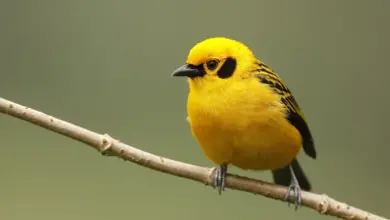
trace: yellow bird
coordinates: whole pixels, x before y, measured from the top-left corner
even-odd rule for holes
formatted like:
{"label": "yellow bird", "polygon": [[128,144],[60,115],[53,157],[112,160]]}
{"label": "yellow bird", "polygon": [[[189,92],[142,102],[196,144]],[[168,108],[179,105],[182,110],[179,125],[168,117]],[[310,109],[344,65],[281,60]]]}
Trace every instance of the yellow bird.
{"label": "yellow bird", "polygon": [[288,187],[287,199],[291,191],[293,192],[296,210],[301,202],[301,188],[309,191],[311,186],[296,158],[302,146],[305,153],[311,157],[316,159],[316,153],[312,136],[304,116],[292,93],[281,79],[269,66],[257,59],[250,49],[242,43],[235,40],[221,37],[207,39],[195,45],[190,51],[186,63],[175,71],[171,76],[183,76],[188,77],[190,91],[188,97],[187,105],[188,119],[193,135],[197,140],[206,156],[218,166],[216,172],[216,186],[219,192],[224,189],[225,178],[228,164],[233,165],[245,170],[272,170],[274,183]]}

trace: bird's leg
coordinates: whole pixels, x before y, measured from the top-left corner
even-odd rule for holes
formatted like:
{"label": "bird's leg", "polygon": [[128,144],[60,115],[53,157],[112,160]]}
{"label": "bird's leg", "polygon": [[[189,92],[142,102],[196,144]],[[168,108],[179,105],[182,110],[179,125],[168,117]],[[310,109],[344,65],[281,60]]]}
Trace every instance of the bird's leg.
{"label": "bird's leg", "polygon": [[221,191],[225,190],[224,189],[225,183],[225,178],[227,171],[227,165],[225,164],[223,164],[216,168],[215,179],[215,186],[218,190],[218,191],[221,196]]}
{"label": "bird's leg", "polygon": [[[298,181],[294,173],[292,166],[290,164],[289,168],[291,173],[291,182],[286,195],[285,198],[285,200],[287,200],[289,196],[291,191],[293,192],[293,196],[295,205],[295,209],[296,211],[301,204],[301,189],[299,185]],[[290,201],[288,204],[290,205]]]}

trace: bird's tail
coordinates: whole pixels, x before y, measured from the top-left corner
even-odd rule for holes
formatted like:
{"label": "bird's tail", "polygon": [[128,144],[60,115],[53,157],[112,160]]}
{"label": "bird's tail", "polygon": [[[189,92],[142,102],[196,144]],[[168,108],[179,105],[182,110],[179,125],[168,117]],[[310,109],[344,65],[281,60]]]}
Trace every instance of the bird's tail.
{"label": "bird's tail", "polygon": [[[292,167],[295,175],[302,190],[309,191],[311,190],[311,185],[303,170],[300,165],[296,159],[294,159],[290,164]],[[275,170],[272,171],[273,179],[276,184],[285,186],[289,186],[291,182],[291,175],[290,171],[289,166],[286,166],[286,167]]]}

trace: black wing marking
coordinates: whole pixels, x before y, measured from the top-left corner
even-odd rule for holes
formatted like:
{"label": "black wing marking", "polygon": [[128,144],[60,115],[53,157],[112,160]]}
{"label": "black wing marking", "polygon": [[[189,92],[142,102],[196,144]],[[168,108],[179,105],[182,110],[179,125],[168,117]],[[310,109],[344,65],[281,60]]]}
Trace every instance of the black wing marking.
{"label": "black wing marking", "polygon": [[313,139],[303,113],[291,92],[278,75],[272,71],[273,70],[263,63],[259,61],[256,66],[260,67],[255,71],[259,73],[257,75],[260,81],[261,82],[268,85],[272,88],[274,92],[281,96],[281,100],[283,104],[287,107],[288,113],[287,118],[290,123],[299,131],[302,137],[303,141],[303,146],[304,152],[312,158],[316,158],[316,152]]}

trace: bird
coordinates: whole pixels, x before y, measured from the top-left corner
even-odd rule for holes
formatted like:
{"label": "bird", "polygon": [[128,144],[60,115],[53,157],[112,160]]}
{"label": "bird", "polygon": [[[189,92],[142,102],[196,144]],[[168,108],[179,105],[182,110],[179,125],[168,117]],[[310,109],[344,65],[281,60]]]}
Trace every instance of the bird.
{"label": "bird", "polygon": [[211,37],[198,42],[190,49],[185,64],[179,67],[172,73],[172,77],[186,77],[189,85],[189,91],[187,101],[187,118],[193,135],[207,158],[216,164],[215,185],[219,193],[224,190],[226,176],[228,164],[244,170],[271,171],[274,183],[287,187],[286,201],[292,193],[292,201],[295,205],[295,211],[301,204],[301,190],[311,191],[312,186],[298,161],[297,156],[301,149],[311,158],[316,159],[316,151],[313,138],[306,119],[291,91],[277,73],[269,66],[257,58],[249,47],[240,41],[225,37]]}

